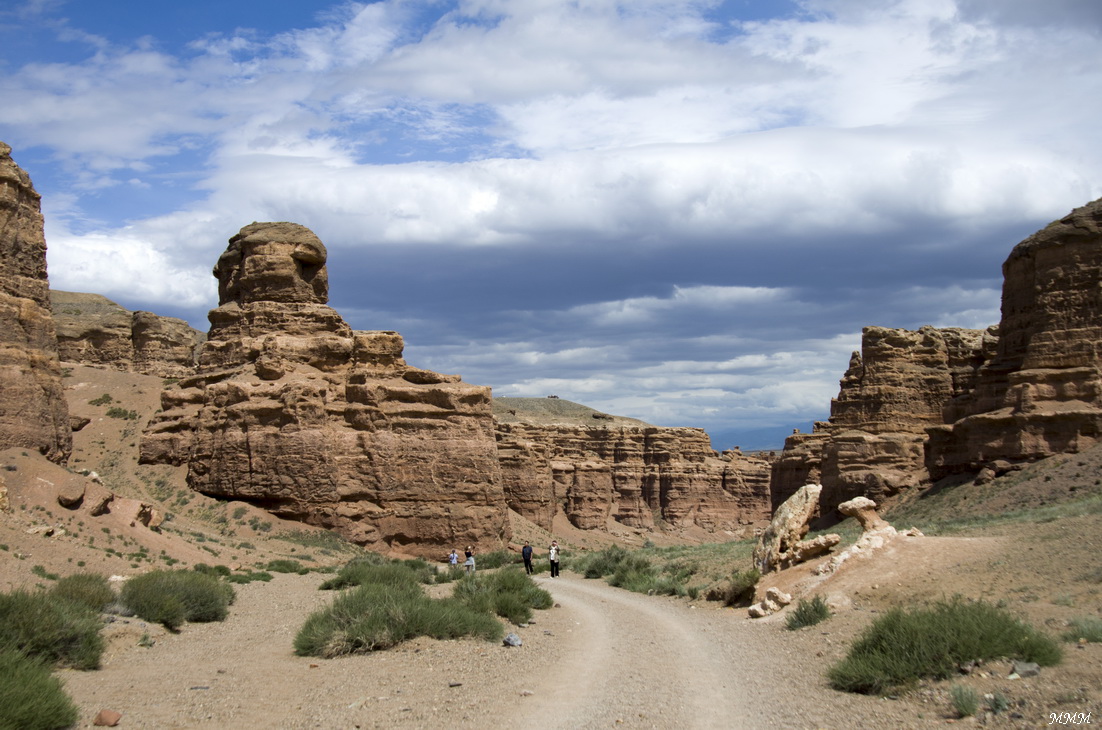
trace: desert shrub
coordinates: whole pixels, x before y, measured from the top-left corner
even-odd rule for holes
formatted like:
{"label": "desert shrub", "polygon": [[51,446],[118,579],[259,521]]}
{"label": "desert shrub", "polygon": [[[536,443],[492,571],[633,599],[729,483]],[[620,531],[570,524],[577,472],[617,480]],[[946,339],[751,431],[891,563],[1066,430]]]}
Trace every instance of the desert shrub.
{"label": "desert shrub", "polygon": [[461,565],[453,566],[449,565],[444,571],[438,571],[434,577],[435,583],[443,584],[452,582],[462,579],[466,574],[465,570]]}
{"label": "desert shrub", "polygon": [[91,573],[77,573],[60,579],[49,591],[52,596],[82,604],[98,613],[115,600],[115,594],[105,576]]}
{"label": "desert shrub", "polygon": [[304,567],[300,562],[290,559],[275,559],[268,562],[265,567],[266,571],[282,573],[294,573],[304,575],[310,572],[308,568]]}
{"label": "desert shrub", "polygon": [[976,691],[963,685],[957,684],[953,684],[950,688],[950,697],[952,705],[961,718],[968,717],[975,715],[980,706],[979,697]]}
{"label": "desert shrub", "polygon": [[203,563],[199,563],[192,566],[192,570],[217,577],[228,578],[232,572],[228,566],[219,564],[219,565],[210,566]]}
{"label": "desert shrub", "polygon": [[503,549],[480,555],[476,555],[476,564],[478,569],[491,569],[513,564],[520,564],[522,561],[519,555]]}
{"label": "desert shrub", "polygon": [[106,411],[106,416],[113,418],[128,420],[135,420],[139,418],[139,414],[135,411],[113,406]]}
{"label": "desert shrub", "polygon": [[77,669],[94,669],[99,666],[104,644],[100,631],[102,625],[97,614],[85,605],[43,592],[32,593],[20,589],[7,594],[0,594],[0,650],[13,650],[49,663]]}
{"label": "desert shrub", "polygon": [[1091,643],[1102,643],[1102,619],[1091,616],[1077,618],[1069,621],[1069,629],[1062,637],[1068,641],[1074,641],[1085,640]]}
{"label": "desert shrub", "polygon": [[959,598],[914,610],[893,609],[873,623],[852,646],[847,656],[828,670],[828,677],[833,687],[844,691],[881,694],[925,677],[943,679],[952,676],[960,665],[969,661],[1005,657],[1032,661],[1044,666],[1054,665],[1061,659],[1061,649],[1055,641],[1002,609],[984,602],[967,602]]}
{"label": "desert shrub", "polygon": [[95,406],[105,405],[114,401],[113,397],[109,393],[105,393],[100,396],[96,398],[89,401],[89,404]]}
{"label": "desert shrub", "polygon": [[63,690],[60,680],[52,675],[50,669],[45,663],[12,650],[0,650],[0,730],[53,730],[74,725],[79,718],[79,711]]}
{"label": "desert shrub", "polygon": [[707,600],[722,601],[725,606],[748,605],[752,602],[756,586],[761,576],[760,572],[756,567],[746,570],[736,570],[726,582],[719,586],[708,591],[706,595]]}
{"label": "desert shrub", "polygon": [[332,657],[385,649],[412,638],[423,635],[439,639],[476,636],[491,640],[501,638],[503,626],[489,614],[475,610],[455,599],[432,600],[426,596],[418,583],[401,585],[366,584],[341,594],[330,607],[317,611],[308,618],[294,640],[295,653],[302,656]]}
{"label": "desert shrub", "polygon": [[466,576],[457,583],[453,592],[453,597],[476,610],[500,616],[516,624],[527,622],[532,616],[532,609],[549,609],[554,602],[549,592],[539,587],[523,572],[515,567],[490,574],[475,574]]}
{"label": "desert shrub", "polygon": [[621,546],[613,546],[585,556],[578,559],[575,566],[576,570],[582,573],[585,578],[595,579],[613,574],[632,554]]}
{"label": "desert shrub", "polygon": [[800,600],[795,608],[790,611],[786,618],[786,626],[790,631],[817,624],[831,617],[831,612],[824,599],[820,596],[815,596],[809,600]]}
{"label": "desert shrub", "polygon": [[225,579],[228,583],[241,584],[246,584],[255,581],[270,582],[274,576],[265,571],[259,571],[257,572],[249,571],[244,573],[236,573],[232,574]]}
{"label": "desert shrub", "polygon": [[123,587],[120,598],[137,615],[145,620],[162,624],[171,631],[177,629],[184,621],[205,622],[224,620],[235,597],[233,587],[210,575],[185,570],[167,571],[161,570],[148,573],[131,578]]}
{"label": "desert shrub", "polygon": [[356,559],[345,565],[334,577],[323,582],[320,587],[321,590],[338,590],[350,587],[371,584],[396,585],[431,583],[435,581],[435,569],[423,560],[395,561],[381,564],[373,560],[364,560]]}

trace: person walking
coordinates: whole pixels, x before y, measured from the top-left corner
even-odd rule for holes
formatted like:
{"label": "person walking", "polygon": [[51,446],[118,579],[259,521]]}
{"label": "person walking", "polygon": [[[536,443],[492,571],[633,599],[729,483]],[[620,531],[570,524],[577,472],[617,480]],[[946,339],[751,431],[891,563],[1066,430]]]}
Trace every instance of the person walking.
{"label": "person walking", "polygon": [[530,576],[533,572],[532,560],[533,554],[533,548],[527,540],[522,550],[522,556],[526,573]]}
{"label": "person walking", "polygon": [[473,574],[475,571],[475,560],[472,546],[467,546],[465,553],[466,559],[464,565],[468,574]]}
{"label": "person walking", "polygon": [[549,551],[549,558],[552,578],[559,576],[560,568],[560,564],[559,560],[560,554],[560,550],[557,544],[557,541],[552,541]]}
{"label": "person walking", "polygon": [[453,548],[448,558],[449,564],[452,567],[456,567],[458,564],[458,556],[456,550]]}

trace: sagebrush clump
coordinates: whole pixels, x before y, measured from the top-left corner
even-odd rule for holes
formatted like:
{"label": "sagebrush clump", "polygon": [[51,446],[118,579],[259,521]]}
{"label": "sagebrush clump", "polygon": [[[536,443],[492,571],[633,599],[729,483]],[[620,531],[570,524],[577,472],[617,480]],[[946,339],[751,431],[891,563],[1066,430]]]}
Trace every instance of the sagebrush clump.
{"label": "sagebrush clump", "polygon": [[233,587],[210,574],[185,570],[168,571],[162,570],[140,575],[130,579],[122,589],[120,597],[123,603],[141,618],[154,623],[160,623],[170,630],[176,630],[186,621],[207,622],[224,620],[235,597]]}
{"label": "sagebrush clump", "polygon": [[839,690],[870,694],[882,694],[924,678],[944,679],[953,676],[965,662],[1003,657],[1032,661],[1046,667],[1060,662],[1062,650],[1054,640],[1002,609],[981,601],[969,602],[959,598],[913,610],[893,609],[873,623],[852,646],[847,656],[828,670],[829,683]]}
{"label": "sagebrush clump", "polygon": [[17,651],[0,649],[0,730],[53,730],[74,725],[79,719],[78,709],[64,691],[60,680],[52,675],[49,666],[42,661],[27,656]]}
{"label": "sagebrush clump", "polygon": [[8,594],[0,594],[0,650],[12,650],[57,666],[84,670],[99,668],[104,645],[100,630],[102,626],[98,613],[81,603],[55,596],[48,592],[31,592],[18,589]]}

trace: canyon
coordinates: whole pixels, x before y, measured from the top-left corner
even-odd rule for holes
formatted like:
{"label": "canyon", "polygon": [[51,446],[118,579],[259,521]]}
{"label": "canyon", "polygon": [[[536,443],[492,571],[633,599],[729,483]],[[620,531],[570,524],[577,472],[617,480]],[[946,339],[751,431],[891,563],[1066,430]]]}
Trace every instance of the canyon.
{"label": "canyon", "polygon": [[62,364],[71,363],[165,377],[161,411],[150,419],[139,441],[141,463],[186,469],[188,488],[217,499],[243,501],[277,516],[328,529],[371,549],[429,556],[455,545],[503,546],[513,538],[511,514],[549,533],[564,523],[577,530],[638,538],[660,533],[695,539],[740,537],[760,532],[777,506],[805,484],[821,484],[821,514],[857,496],[881,503],[945,479],[982,483],[1032,461],[1084,449],[1098,440],[1102,409],[1099,345],[1102,340],[1102,200],[1080,207],[1014,247],[1004,266],[1002,320],[988,329],[866,327],[824,423],[789,437],[779,455],[714,451],[702,429],[659,427],[549,398],[493,398],[490,388],[405,363],[403,337],[395,331],[355,331],[328,302],[327,250],[312,230],[290,222],[252,223],[233,236],[214,267],[220,297],[205,335],[180,320],[127,310],[99,295],[49,291],[40,198],[5,146],[0,146],[0,240],[5,262],[0,278],[0,314],[5,322],[0,397],[0,446],[31,448],[65,464],[74,429],[61,393]]}

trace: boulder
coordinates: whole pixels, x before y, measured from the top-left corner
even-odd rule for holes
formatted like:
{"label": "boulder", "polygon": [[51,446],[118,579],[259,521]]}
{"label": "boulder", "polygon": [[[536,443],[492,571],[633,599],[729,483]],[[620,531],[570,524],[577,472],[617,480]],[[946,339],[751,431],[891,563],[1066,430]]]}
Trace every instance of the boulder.
{"label": "boulder", "polygon": [[818,510],[818,499],[822,489],[821,485],[804,485],[776,510],[769,525],[761,536],[753,554],[753,563],[762,574],[794,565],[828,551],[841,540],[838,535],[825,535],[806,542],[801,541],[809,529],[809,523]]}

